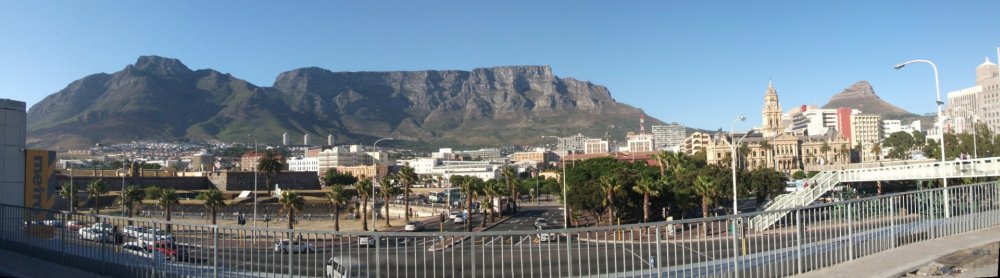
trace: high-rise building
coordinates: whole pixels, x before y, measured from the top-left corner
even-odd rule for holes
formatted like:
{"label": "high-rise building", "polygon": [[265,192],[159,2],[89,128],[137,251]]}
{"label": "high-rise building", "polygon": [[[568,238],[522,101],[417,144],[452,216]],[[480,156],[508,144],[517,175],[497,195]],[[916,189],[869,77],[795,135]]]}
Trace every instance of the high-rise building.
{"label": "high-rise building", "polygon": [[675,122],[664,125],[656,125],[652,126],[652,132],[654,137],[654,141],[657,150],[664,150],[678,148],[686,137],[686,128]]}
{"label": "high-rise building", "polygon": [[862,146],[861,157],[864,162],[874,161],[881,158],[881,154],[872,152],[873,145],[880,144],[882,138],[881,117],[878,115],[862,114],[853,114],[851,120],[851,138],[849,141],[852,146]]}
{"label": "high-rise building", "polygon": [[908,125],[903,125],[900,120],[882,120],[882,131],[883,139],[888,138],[892,133],[901,132],[905,132],[911,134],[916,131],[921,131],[921,122],[918,120],[913,121]]}
{"label": "high-rise building", "polygon": [[590,138],[584,142],[584,154],[601,154],[610,152],[609,146],[609,142],[606,140]]}
{"label": "high-rise building", "polygon": [[573,152],[582,152],[584,149],[584,141],[588,138],[580,134],[567,137],[560,137],[558,141],[558,150],[564,153],[572,151]]}
{"label": "high-rise building", "polygon": [[778,135],[783,131],[782,124],[782,111],[779,102],[778,96],[772,82],[769,81],[768,87],[766,93],[765,92],[764,105],[762,111],[762,118],[763,124],[761,128],[764,137],[774,137]]}
{"label": "high-rise building", "polygon": [[4,204],[20,206],[24,206],[25,174],[26,113],[26,103],[7,99],[0,99],[0,204]]}
{"label": "high-rise building", "polygon": [[655,151],[654,144],[654,139],[652,135],[648,134],[631,134],[627,139],[627,144],[630,152],[650,152]]}
{"label": "high-rise building", "polygon": [[304,134],[303,141],[303,145],[306,146],[310,146],[310,140],[308,132],[307,134]]}
{"label": "high-rise building", "polygon": [[327,137],[327,146],[333,146],[334,144],[334,136],[331,134],[330,133]]}
{"label": "high-rise building", "polygon": [[706,152],[708,147],[710,144],[712,139],[710,134],[698,132],[694,132],[686,138],[685,138],[683,142],[680,150],[681,152],[689,155],[693,155],[698,152]]}
{"label": "high-rise building", "polygon": [[284,146],[288,146],[289,144],[288,137],[288,133],[286,132],[285,131],[282,135],[282,145]]}
{"label": "high-rise building", "polygon": [[[943,112],[945,117],[945,132],[964,133],[971,133],[973,123],[983,124],[989,127],[991,131],[996,132],[1000,129],[1000,76],[1000,70],[997,65],[991,62],[987,57],[983,63],[976,67],[976,81],[975,86],[961,89],[947,93],[947,104]],[[941,138],[937,131],[928,130],[928,138],[933,139]],[[935,125],[936,130],[940,120],[936,118]],[[1000,48],[997,53],[1000,54]]]}

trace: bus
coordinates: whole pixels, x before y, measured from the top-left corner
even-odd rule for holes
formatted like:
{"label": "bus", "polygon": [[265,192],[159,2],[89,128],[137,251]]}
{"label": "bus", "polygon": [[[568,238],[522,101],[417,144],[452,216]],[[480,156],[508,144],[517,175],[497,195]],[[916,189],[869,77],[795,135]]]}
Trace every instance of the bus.
{"label": "bus", "polygon": [[454,188],[449,188],[439,192],[433,192],[429,194],[428,199],[430,202],[441,203],[447,203],[450,201],[454,203],[461,200],[462,195],[460,189]]}

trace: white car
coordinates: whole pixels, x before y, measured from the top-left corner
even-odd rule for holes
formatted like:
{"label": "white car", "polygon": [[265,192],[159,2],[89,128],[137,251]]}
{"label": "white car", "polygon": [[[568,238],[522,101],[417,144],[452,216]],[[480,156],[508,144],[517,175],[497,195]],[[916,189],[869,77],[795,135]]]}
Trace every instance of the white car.
{"label": "white car", "polygon": [[145,227],[128,226],[123,229],[123,232],[126,237],[137,238],[143,234],[145,234],[149,228]]}
{"label": "white car", "polygon": [[108,223],[96,223],[91,226],[92,230],[93,229],[105,232],[110,233],[116,230],[116,226],[112,224]]}
{"label": "white car", "polygon": [[163,261],[168,259],[166,255],[162,253],[157,251],[151,250],[148,247],[137,242],[129,242],[122,245],[123,252],[129,254],[145,258],[156,259]]}
{"label": "white car", "polygon": [[356,259],[343,257],[333,257],[328,260],[325,268],[326,277],[342,278],[351,277],[367,277],[367,276],[363,269]]}
{"label": "white car", "polygon": [[457,224],[461,224],[465,222],[465,218],[461,216],[457,216],[453,218],[453,223]]}
{"label": "white car", "polygon": [[547,226],[547,220],[544,218],[536,218],[535,223],[534,221],[534,226],[543,228]]}
{"label": "white car", "polygon": [[422,222],[418,221],[413,221],[409,222],[405,225],[404,230],[408,232],[413,232],[422,230],[424,227]]}
{"label": "white car", "polygon": [[311,244],[307,243],[303,243],[296,240],[290,242],[288,239],[286,239],[274,243],[274,251],[280,253],[311,253],[315,252],[315,247]]}
{"label": "white car", "polygon": [[145,229],[145,232],[138,234],[137,238],[139,239],[139,242],[145,245],[151,244],[154,242],[163,241],[170,242],[174,242],[174,236],[167,233],[163,230],[150,228],[151,229]]}
{"label": "white car", "polygon": [[92,228],[84,228],[79,230],[78,234],[82,240],[86,240],[100,242],[110,242],[111,236],[110,238],[110,233],[104,232],[104,231]]}
{"label": "white car", "polygon": [[377,244],[372,236],[363,235],[359,236],[359,240],[358,242],[359,246],[368,247],[373,247]]}
{"label": "white car", "polygon": [[460,217],[461,215],[461,213],[459,212],[454,212],[454,211],[449,213],[449,219],[455,219],[456,217]]}

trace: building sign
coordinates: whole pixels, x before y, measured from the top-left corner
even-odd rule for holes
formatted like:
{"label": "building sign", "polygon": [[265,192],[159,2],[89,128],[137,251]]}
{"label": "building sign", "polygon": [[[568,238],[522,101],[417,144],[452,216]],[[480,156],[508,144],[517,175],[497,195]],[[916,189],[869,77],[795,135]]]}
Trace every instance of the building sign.
{"label": "building sign", "polygon": [[[55,172],[56,152],[44,150],[26,150],[24,203],[26,207],[39,209],[50,210],[54,208],[58,193],[58,186],[55,177]],[[32,210],[28,213],[27,220],[34,220],[51,219],[51,212],[45,211]]]}

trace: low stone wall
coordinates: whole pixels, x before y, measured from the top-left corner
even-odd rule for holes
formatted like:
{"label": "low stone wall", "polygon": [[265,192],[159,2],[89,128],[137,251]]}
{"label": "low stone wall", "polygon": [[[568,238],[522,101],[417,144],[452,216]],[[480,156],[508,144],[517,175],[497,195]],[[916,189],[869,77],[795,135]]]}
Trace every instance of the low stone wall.
{"label": "low stone wall", "polygon": [[[206,177],[209,182],[221,190],[226,191],[233,191],[254,190],[254,172],[219,172],[217,173],[209,173]],[[283,172],[276,175],[271,184],[276,184],[284,190],[288,189],[303,190],[316,190],[320,189],[319,177],[316,172]],[[262,173],[257,175],[257,190],[262,191],[267,189],[267,185],[266,174]]]}
{"label": "low stone wall", "polygon": [[[126,177],[125,180],[126,185],[136,185],[143,188],[155,185],[162,188],[173,188],[177,190],[203,190],[210,189],[212,185],[208,180],[202,177],[148,177],[138,178]],[[119,177],[86,177],[74,176],[72,180],[75,185],[79,190],[83,190],[93,179],[102,179],[106,186],[109,191],[119,191],[123,180]],[[65,184],[70,182],[70,177],[65,175],[56,175],[56,179],[59,185]]]}

